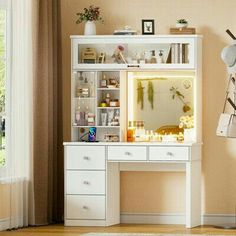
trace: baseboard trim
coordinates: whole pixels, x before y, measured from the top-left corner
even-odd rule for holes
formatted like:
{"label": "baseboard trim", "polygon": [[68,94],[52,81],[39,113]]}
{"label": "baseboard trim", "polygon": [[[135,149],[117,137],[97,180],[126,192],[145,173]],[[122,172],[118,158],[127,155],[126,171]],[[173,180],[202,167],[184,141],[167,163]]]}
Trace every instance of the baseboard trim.
{"label": "baseboard trim", "polygon": [[[128,213],[125,212],[121,213],[120,218],[121,223],[140,224],[185,224],[185,214],[171,213],[167,214],[161,213]],[[230,224],[235,222],[235,215],[233,214],[203,214],[201,218],[201,224],[204,225],[215,225],[226,224]]]}
{"label": "baseboard trim", "polygon": [[214,225],[227,224],[231,224],[235,223],[235,215],[233,214],[205,214],[204,216],[203,214],[202,221],[203,225]]}
{"label": "baseboard trim", "polygon": [[172,214],[154,213],[121,213],[120,218],[121,223],[140,224],[185,224],[185,215],[183,214]]}

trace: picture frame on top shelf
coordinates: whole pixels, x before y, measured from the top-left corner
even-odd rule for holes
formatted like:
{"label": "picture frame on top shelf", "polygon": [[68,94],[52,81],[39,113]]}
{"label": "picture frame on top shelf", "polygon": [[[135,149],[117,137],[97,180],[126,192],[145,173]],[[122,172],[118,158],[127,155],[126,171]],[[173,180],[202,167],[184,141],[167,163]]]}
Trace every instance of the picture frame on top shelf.
{"label": "picture frame on top shelf", "polygon": [[145,35],[154,35],[155,33],[155,24],[154,19],[142,19],[142,34]]}

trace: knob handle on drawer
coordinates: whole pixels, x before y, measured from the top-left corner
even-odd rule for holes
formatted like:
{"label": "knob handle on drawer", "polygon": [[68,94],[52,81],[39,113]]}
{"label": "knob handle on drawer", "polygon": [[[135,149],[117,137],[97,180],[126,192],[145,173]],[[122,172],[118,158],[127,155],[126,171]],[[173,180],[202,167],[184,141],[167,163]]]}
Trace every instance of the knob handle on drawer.
{"label": "knob handle on drawer", "polygon": [[88,207],[87,206],[83,206],[84,211],[85,210],[88,210]]}
{"label": "knob handle on drawer", "polygon": [[130,156],[131,154],[131,153],[127,151],[126,153],[125,151],[125,155],[126,155]]}
{"label": "knob handle on drawer", "polygon": [[168,157],[169,156],[173,156],[173,153],[171,152],[167,152]]}
{"label": "knob handle on drawer", "polygon": [[84,181],[82,182],[86,185],[89,185],[89,182],[88,181]]}
{"label": "knob handle on drawer", "polygon": [[83,159],[85,160],[89,160],[89,157],[88,156],[84,156]]}

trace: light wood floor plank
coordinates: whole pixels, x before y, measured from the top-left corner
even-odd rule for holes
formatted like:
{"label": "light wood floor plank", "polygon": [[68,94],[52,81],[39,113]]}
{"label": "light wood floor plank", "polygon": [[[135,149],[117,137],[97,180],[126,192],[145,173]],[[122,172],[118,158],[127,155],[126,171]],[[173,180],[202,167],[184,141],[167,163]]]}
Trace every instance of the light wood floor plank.
{"label": "light wood floor plank", "polygon": [[208,226],[197,227],[192,229],[187,229],[183,226],[175,225],[147,225],[125,224],[118,225],[107,227],[65,227],[62,225],[53,225],[37,227],[32,227],[11,231],[0,232],[0,236],[75,236],[80,235],[84,233],[97,232],[123,233],[168,233],[172,234],[176,233],[191,234],[203,234],[226,235],[236,235],[236,230],[227,230],[215,229],[214,227]]}

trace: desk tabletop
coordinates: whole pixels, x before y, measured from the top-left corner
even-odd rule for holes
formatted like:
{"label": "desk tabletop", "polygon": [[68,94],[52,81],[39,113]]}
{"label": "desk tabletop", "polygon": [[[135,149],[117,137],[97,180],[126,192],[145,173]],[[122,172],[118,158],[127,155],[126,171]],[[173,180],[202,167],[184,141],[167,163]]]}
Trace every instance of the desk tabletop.
{"label": "desk tabletop", "polygon": [[64,142],[63,145],[66,146],[105,146],[201,146],[202,144],[203,143],[189,142],[150,142]]}

